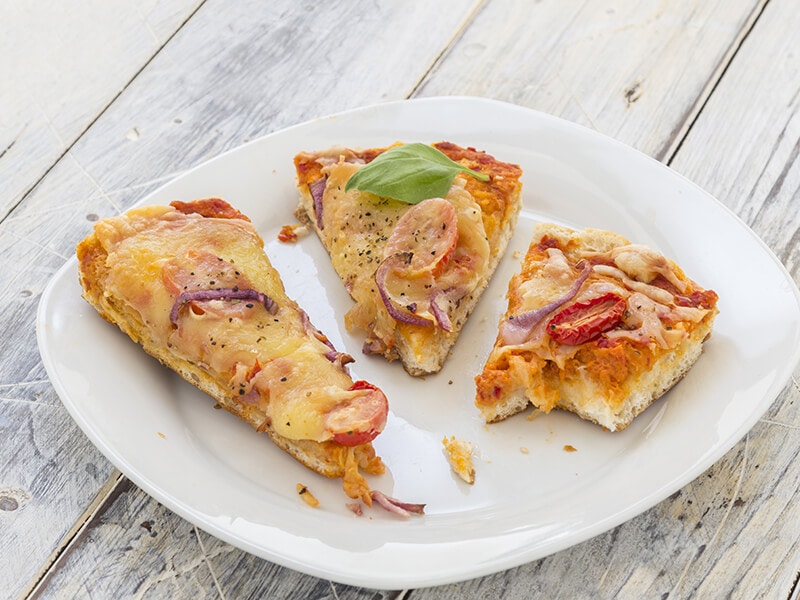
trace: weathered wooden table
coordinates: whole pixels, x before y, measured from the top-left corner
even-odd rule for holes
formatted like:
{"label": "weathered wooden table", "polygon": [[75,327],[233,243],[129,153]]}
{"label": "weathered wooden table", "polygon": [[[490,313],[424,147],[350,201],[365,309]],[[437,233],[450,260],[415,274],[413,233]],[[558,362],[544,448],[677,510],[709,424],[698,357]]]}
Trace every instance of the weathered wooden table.
{"label": "weathered wooden table", "polygon": [[796,598],[800,571],[800,387],[795,376],[752,430],[707,472],[654,508],[600,536],[546,558],[491,576],[435,588],[394,591],[363,589],[321,580],[266,562],[210,536],[157,503],[129,481],[95,449],[65,411],[47,377],[37,350],[34,325],[38,300],[50,277],[71,255],[96,218],[120,212],[170,178],[223,151],[298,122],[355,107],[395,99],[447,95],[472,95],[499,99],[550,113],[598,130],[660,160],[706,189],[745,221],[775,253],[798,282],[800,273],[800,13],[794,0],[555,1],[501,0],[380,1],[373,3],[292,1],[150,0],[4,3],[0,8],[0,234],[2,359],[0,370],[0,596],[54,598],[414,598]]}

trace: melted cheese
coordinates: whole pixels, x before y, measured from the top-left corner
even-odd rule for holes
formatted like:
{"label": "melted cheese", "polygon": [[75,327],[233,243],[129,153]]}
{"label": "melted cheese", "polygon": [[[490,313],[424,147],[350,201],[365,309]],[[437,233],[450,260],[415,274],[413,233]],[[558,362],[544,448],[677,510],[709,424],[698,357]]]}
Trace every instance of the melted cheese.
{"label": "melted cheese", "polygon": [[574,271],[563,252],[557,248],[548,248],[546,252],[546,257],[540,268],[530,278],[520,282],[519,289],[520,305],[515,311],[519,314],[540,307],[564,295],[571,287],[575,279]]}
{"label": "melted cheese", "polygon": [[[699,289],[676,265],[657,252],[643,246],[629,244],[622,236],[596,230],[577,232],[553,225],[544,225],[542,231],[548,232],[532,241],[521,270],[512,280],[508,291],[509,304],[505,319],[544,307],[563,297],[575,281],[578,263],[585,259],[593,265],[591,274],[571,300],[555,308],[534,325],[523,344],[505,345],[500,335],[481,375],[477,377],[477,404],[489,421],[504,418],[523,408],[526,404],[510,400],[523,396],[545,411],[561,405],[562,393],[567,389],[573,398],[585,398],[616,408],[632,391],[640,374],[651,367],[666,353],[676,350],[698,330],[709,328],[716,311],[716,296],[712,291],[705,306],[680,306],[677,295],[694,293]],[[619,326],[586,343],[575,346],[560,344],[547,335],[546,324],[553,315],[573,303],[586,301],[611,292],[626,300],[626,310]]]}
{"label": "melted cheese", "polygon": [[460,299],[473,291],[488,270],[490,249],[482,219],[481,208],[466,189],[462,178],[457,178],[446,197],[456,210],[458,226],[458,239],[453,256],[441,273],[414,273],[406,277],[393,275],[391,286],[401,305],[414,305],[419,307],[417,314],[431,322],[431,328],[398,323],[388,314],[375,285],[374,274],[383,258],[386,243],[399,219],[411,207],[407,204],[356,190],[345,192],[346,181],[361,165],[341,160],[335,164],[328,164],[322,169],[328,178],[323,202],[322,229],[320,233],[330,254],[334,268],[343,280],[356,304],[345,317],[346,327],[361,329],[391,347],[396,329],[402,330],[412,351],[423,353],[435,334],[435,319],[430,306],[431,288],[452,291],[436,303],[446,312],[452,312]]}
{"label": "melted cheese", "polygon": [[[146,207],[129,212],[126,216],[104,220],[96,229],[96,234],[107,253],[110,272],[106,285],[108,293],[123,299],[138,312],[154,343],[169,348],[175,356],[201,366],[219,380],[229,380],[232,402],[257,407],[263,414],[264,422],[286,438],[324,441],[332,436],[325,426],[325,415],[338,404],[365,391],[347,391],[353,382],[344,370],[333,365],[325,356],[331,349],[309,332],[296,304],[287,297],[279,277],[262,250],[262,241],[250,223],[237,219],[216,219],[184,214],[166,207]],[[253,301],[214,300],[190,303],[181,309],[176,325],[170,321],[170,312],[180,291],[206,290],[234,286],[244,289],[250,287],[267,295],[278,304],[274,315],[261,303]]]}

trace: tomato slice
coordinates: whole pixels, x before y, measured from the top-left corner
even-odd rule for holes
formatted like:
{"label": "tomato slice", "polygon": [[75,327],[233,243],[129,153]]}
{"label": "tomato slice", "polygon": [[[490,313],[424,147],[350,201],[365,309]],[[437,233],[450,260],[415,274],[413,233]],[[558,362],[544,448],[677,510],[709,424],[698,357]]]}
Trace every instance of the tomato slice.
{"label": "tomato slice", "polygon": [[348,402],[333,409],[326,417],[325,421],[327,429],[333,433],[332,441],[345,446],[355,446],[364,444],[374,439],[384,428],[388,413],[388,402],[382,391],[375,386],[363,380],[358,380],[348,389],[353,390],[366,390],[366,394],[357,396]]}
{"label": "tomato slice", "polygon": [[398,220],[387,241],[384,251],[385,258],[395,254],[408,252],[413,255],[408,269],[413,272],[430,269],[435,270],[443,268],[456,248],[458,237],[458,220],[456,210],[450,202],[441,198],[431,198],[414,205]]}
{"label": "tomato slice", "polygon": [[547,324],[546,329],[551,338],[562,344],[569,345],[578,345],[598,338],[601,334],[614,328],[621,322],[626,308],[626,300],[614,293],[607,293],[600,296],[581,302],[571,304],[553,316]]}

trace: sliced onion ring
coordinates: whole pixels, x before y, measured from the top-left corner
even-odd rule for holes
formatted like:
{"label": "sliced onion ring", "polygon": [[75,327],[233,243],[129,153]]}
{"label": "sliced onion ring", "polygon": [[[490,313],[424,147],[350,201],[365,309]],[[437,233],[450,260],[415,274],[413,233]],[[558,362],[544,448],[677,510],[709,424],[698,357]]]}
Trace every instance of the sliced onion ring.
{"label": "sliced onion ring", "polygon": [[582,259],[576,266],[580,271],[579,276],[568,291],[563,296],[544,306],[515,316],[510,316],[500,324],[500,337],[505,345],[516,345],[524,343],[531,334],[533,330],[546,316],[574,298],[592,270],[591,264]]}
{"label": "sliced onion ring", "polygon": [[192,291],[179,294],[170,312],[170,320],[172,324],[177,324],[179,313],[181,308],[190,302],[196,301],[229,300],[253,300],[263,304],[267,311],[271,314],[275,314],[278,309],[277,303],[270,297],[254,289],[223,288]]}
{"label": "sliced onion ring", "polygon": [[409,263],[413,255],[411,252],[401,252],[392,255],[383,260],[381,264],[376,271],[374,277],[380,296],[390,316],[397,321],[410,324],[422,326],[433,326],[432,321],[428,320],[398,306],[391,298],[386,288],[386,280],[389,273],[392,269]]}

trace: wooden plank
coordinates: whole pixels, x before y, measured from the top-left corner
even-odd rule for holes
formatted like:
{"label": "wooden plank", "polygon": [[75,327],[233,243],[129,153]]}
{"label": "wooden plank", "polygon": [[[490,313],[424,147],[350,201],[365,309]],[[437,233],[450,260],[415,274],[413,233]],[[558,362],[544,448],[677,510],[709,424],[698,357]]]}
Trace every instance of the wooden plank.
{"label": "wooden plank", "polygon": [[[800,280],[800,145],[800,60],[796,33],[800,18],[791,0],[770,1],[757,24],[673,161],[672,166],[709,191],[746,221],[783,262],[797,284]],[[751,597],[788,597],[796,583],[800,566],[800,493],[799,429],[800,417],[800,369],[795,370],[793,379],[739,451],[747,456],[739,476],[741,490],[726,500],[737,504],[713,541],[719,548],[718,552],[703,555],[686,567],[685,582],[698,582],[696,596],[727,589]],[[709,544],[709,540],[699,537],[688,548]],[[749,552],[753,548],[761,548],[762,552]]]}
{"label": "wooden plank", "polygon": [[[310,577],[300,577],[293,571],[259,559],[213,537],[175,515],[123,478],[100,510],[103,519],[95,519],[84,528],[30,599],[96,597],[111,598],[139,598],[152,597],[175,598],[333,598],[353,600],[367,597],[373,600],[390,600],[398,596],[397,592],[371,592]],[[94,569],[85,568],[89,564],[95,565]]]}
{"label": "wooden plank", "polygon": [[6,82],[0,88],[0,216],[6,215],[38,181],[194,11],[202,0],[185,0],[166,2],[151,0],[95,2],[88,0],[78,0],[71,2],[4,2],[0,4],[0,56],[8,58],[0,62],[0,81]]}
{"label": "wooden plank", "polygon": [[[135,80],[47,172],[31,193],[0,224],[0,267],[5,285],[0,290],[0,328],[4,333],[4,352],[0,367],[0,426],[1,504],[0,589],[13,596],[34,585],[40,571],[67,542],[61,538],[69,534],[113,471],[63,409],[46,377],[37,351],[34,326],[37,303],[48,280],[74,251],[75,243],[88,233],[94,220],[124,209],[163,180],[223,150],[293,122],[363,104],[406,97],[472,11],[472,1],[456,0],[410,6],[399,2],[377,7],[362,19],[356,6],[320,5],[313,10],[292,0],[266,3],[253,0],[231,4],[220,0],[207,2]],[[102,586],[91,575],[102,568],[90,553],[92,537],[83,537],[60,571],[67,580]],[[127,597],[126,591],[152,581],[151,573],[135,570],[126,578],[108,575],[120,588],[109,597]],[[139,535],[141,521],[112,521],[108,531],[122,540]],[[173,539],[171,552],[177,556],[202,553],[197,537]],[[291,572],[282,585],[314,588],[319,583]],[[240,573],[242,581],[231,580],[231,587],[263,586],[261,579]],[[151,515],[155,504],[137,489],[137,509]],[[254,559],[238,550],[234,562],[249,564]],[[2,201],[14,206],[13,191],[2,189]],[[91,18],[79,23],[88,37],[94,29]],[[171,514],[165,527],[177,528],[181,520]],[[384,58],[398,64],[396,69],[382,70]],[[108,551],[106,567],[121,557]],[[318,65],[298,74],[297,64]],[[58,586],[40,590],[60,597]],[[412,46],[408,40],[421,36]]]}
{"label": "wooden plank", "polygon": [[462,94],[492,97],[560,116],[608,135],[659,159],[669,156],[706,98],[765,0],[734,0],[723,3],[699,2],[692,0],[665,2],[654,0],[613,4],[581,1],[530,4],[527,0],[503,0],[486,3],[474,21],[421,86],[419,96]]}

